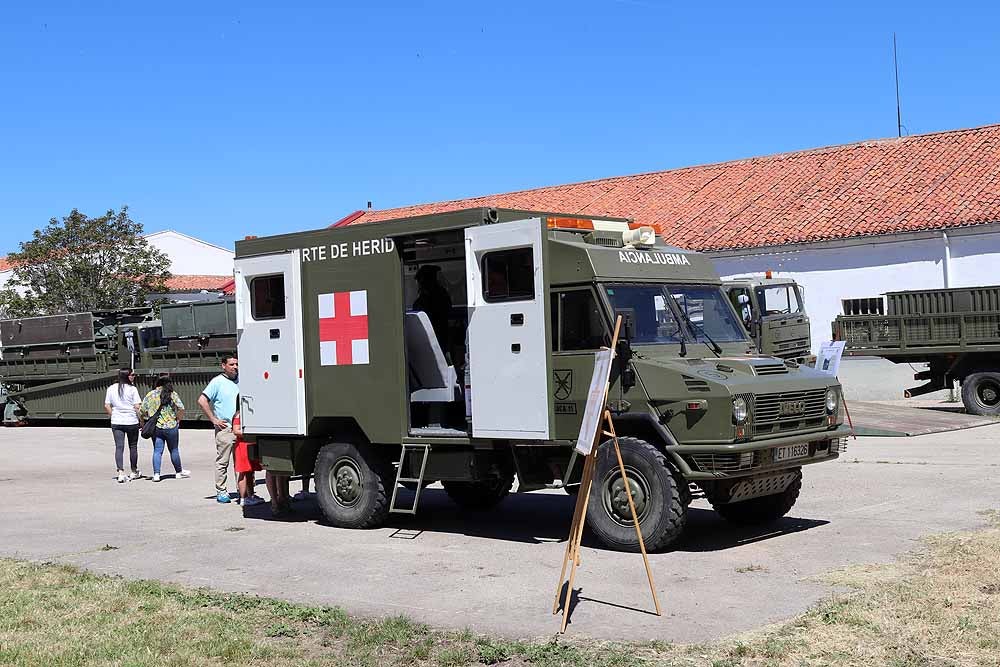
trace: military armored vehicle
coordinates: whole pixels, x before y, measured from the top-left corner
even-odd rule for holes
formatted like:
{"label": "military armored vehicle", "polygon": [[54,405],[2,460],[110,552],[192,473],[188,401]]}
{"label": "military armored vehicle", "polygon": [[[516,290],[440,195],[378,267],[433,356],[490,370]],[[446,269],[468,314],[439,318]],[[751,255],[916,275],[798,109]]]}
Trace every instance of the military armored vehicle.
{"label": "military armored vehicle", "polygon": [[161,306],[159,319],[152,308],[62,314],[0,320],[0,382],[5,423],[46,420],[107,420],[103,405],[105,388],[113,383],[119,368],[135,368],[140,391],[151,389],[158,373],[171,373],[175,388],[189,409],[185,419],[199,419],[203,416],[194,407],[202,388],[219,370],[220,356],[235,350],[235,306],[232,299]]}
{"label": "military armored vehicle", "polygon": [[[578,484],[581,472],[573,454],[598,349],[609,344],[612,323],[620,314],[626,323],[610,395],[631,491],[647,548],[664,549],[683,531],[692,493],[704,494],[725,518],[739,522],[771,520],[788,512],[800,492],[802,466],[836,459],[847,441],[837,380],[791,361],[755,355],[709,258],[662,244],[650,230],[626,221],[514,210],[472,209],[449,213],[237,241],[235,265],[243,421],[266,469],[281,473],[315,473],[318,501],[326,518],[335,526],[360,528],[381,525],[392,511],[414,512],[423,486],[440,480],[449,496],[462,506],[479,509],[495,506],[510,492],[516,475],[519,492]],[[605,449],[595,475],[588,522],[594,533],[613,549],[638,550],[623,480]],[[403,482],[417,490],[412,498],[398,489]],[[430,273],[438,286],[416,281]]]}
{"label": "military armored vehicle", "polygon": [[902,393],[909,398],[952,387],[954,380],[960,382],[962,401],[969,414],[1000,415],[1000,286],[979,287],[889,292],[883,296],[842,300],[843,312],[832,324],[834,340],[846,341],[844,356],[872,356],[885,358],[895,363],[927,363],[929,368],[914,375],[914,380],[926,380],[925,384],[907,389]]}
{"label": "military armored vehicle", "polygon": [[761,354],[793,360],[800,364],[813,365],[816,357],[811,354],[811,334],[809,320],[805,310],[803,289],[791,278],[772,277],[771,271],[763,276],[750,276],[733,278],[726,281],[724,287],[745,328]]}

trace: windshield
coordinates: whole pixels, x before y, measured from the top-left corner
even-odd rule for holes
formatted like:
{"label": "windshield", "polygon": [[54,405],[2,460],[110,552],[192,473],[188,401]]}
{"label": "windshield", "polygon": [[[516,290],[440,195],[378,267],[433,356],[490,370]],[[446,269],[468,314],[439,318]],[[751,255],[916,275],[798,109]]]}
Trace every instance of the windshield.
{"label": "windshield", "polygon": [[[631,342],[635,344],[677,344],[682,340],[709,343],[711,339],[718,343],[746,341],[745,334],[719,287],[696,285],[606,285],[604,289],[616,315],[621,314],[631,321]],[[683,321],[686,317],[692,325],[681,326],[678,317]]]}
{"label": "windshield", "polygon": [[162,340],[162,327],[157,326],[155,327],[148,327],[140,329],[139,332],[141,343],[141,350],[163,347],[167,344]]}
{"label": "windshield", "polygon": [[757,288],[757,296],[763,316],[789,314],[802,312],[802,299],[795,284],[784,284]]}

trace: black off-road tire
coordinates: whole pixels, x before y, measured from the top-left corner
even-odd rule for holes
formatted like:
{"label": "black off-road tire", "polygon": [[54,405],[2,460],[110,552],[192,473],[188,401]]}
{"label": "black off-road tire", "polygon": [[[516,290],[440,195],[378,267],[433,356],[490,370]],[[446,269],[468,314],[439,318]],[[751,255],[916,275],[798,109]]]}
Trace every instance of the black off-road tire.
{"label": "black off-road tire", "polygon": [[318,503],[326,519],[334,526],[346,528],[370,528],[380,526],[388,517],[391,492],[396,482],[393,465],[376,446],[365,443],[334,442],[321,447],[316,460],[315,473],[315,485]]}
{"label": "black off-road tire", "polygon": [[968,413],[977,415],[994,416],[1000,415],[1000,372],[979,372],[967,376],[962,383],[962,401]]}
{"label": "black off-road tire", "polygon": [[[618,441],[638,514],[645,547],[649,551],[663,550],[678,538],[684,530],[690,496],[687,483],[668,467],[665,455],[650,443],[634,437],[620,437]],[[587,525],[599,540],[614,550],[639,552],[639,545],[613,444],[605,441],[600,447],[592,485],[587,515]]]}
{"label": "black off-road tire", "polygon": [[783,492],[734,503],[717,503],[709,497],[714,509],[724,518],[728,521],[735,524],[748,525],[764,523],[776,520],[787,514],[795,504],[801,490],[802,476],[800,467],[795,478]]}
{"label": "black off-road tire", "polygon": [[465,509],[476,510],[486,510],[494,507],[508,496],[513,485],[514,472],[505,472],[501,476],[479,481],[443,481],[442,484],[446,492],[454,502]]}

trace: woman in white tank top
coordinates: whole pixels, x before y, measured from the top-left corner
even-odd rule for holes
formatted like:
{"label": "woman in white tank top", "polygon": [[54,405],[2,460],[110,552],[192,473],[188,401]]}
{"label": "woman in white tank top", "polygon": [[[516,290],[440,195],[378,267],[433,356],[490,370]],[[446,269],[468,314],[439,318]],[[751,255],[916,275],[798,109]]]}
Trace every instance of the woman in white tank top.
{"label": "woman in white tank top", "polygon": [[[138,469],[138,446],[139,426],[138,414],[142,399],[134,383],[135,371],[128,369],[121,369],[118,373],[117,382],[106,389],[105,410],[110,417],[112,431],[115,443],[115,459],[117,471],[117,482],[122,483],[128,480],[138,479],[142,476]],[[126,479],[123,466],[124,443],[127,439],[129,445],[131,472]]]}

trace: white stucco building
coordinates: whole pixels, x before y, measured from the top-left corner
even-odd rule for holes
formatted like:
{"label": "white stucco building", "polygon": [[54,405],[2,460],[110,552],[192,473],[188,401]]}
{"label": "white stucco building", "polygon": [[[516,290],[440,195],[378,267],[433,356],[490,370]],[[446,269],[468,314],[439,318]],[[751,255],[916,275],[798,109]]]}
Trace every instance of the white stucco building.
{"label": "white stucco building", "polygon": [[830,338],[830,323],[841,310],[841,299],[876,296],[887,291],[1000,284],[1000,124],[977,128],[858,143],[714,164],[386,210],[357,212],[345,219],[351,224],[479,206],[488,206],[624,217],[653,226],[668,243],[710,254],[723,277],[764,273],[768,270],[793,277],[805,287],[807,309],[813,324],[813,345]]}
{"label": "white stucco building", "polygon": [[[338,224],[353,224],[481,206],[625,217],[655,227],[668,244],[709,253],[723,277],[774,272],[794,278],[805,287],[806,308],[812,323],[813,349],[831,336],[830,323],[841,310],[841,299],[876,296],[887,291],[1000,284],[1000,124],[983,127],[872,141],[748,159],[378,211],[356,211]],[[893,383],[912,382],[912,368],[886,368],[886,361],[878,373],[896,373]],[[892,396],[900,396],[901,389],[894,386]]]}

